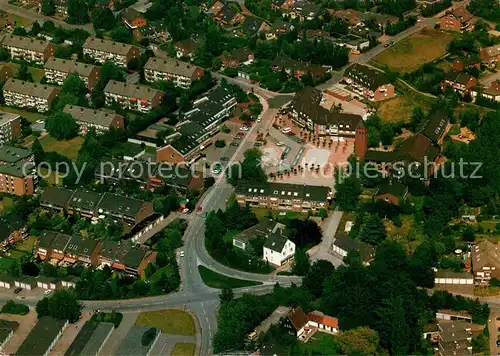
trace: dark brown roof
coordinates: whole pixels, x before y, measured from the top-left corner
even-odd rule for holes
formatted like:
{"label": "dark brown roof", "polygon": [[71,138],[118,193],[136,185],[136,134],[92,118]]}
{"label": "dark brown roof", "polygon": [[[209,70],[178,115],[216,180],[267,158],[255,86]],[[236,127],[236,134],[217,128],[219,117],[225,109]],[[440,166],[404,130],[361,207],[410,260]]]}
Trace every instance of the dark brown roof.
{"label": "dark brown roof", "polygon": [[417,129],[417,131],[423,134],[427,137],[434,142],[438,142],[441,138],[445,131],[450,119],[447,114],[443,111],[436,111],[432,113],[424,120],[422,122]]}
{"label": "dark brown roof", "polygon": [[390,83],[389,79],[384,72],[378,70],[367,66],[356,63],[345,70],[345,76],[363,85],[373,91],[379,87]]}
{"label": "dark brown roof", "polygon": [[298,307],[291,310],[287,316],[295,330],[298,331],[307,324],[308,320],[306,315],[300,306],[298,306]]}
{"label": "dark brown roof", "polygon": [[430,139],[421,133],[417,133],[416,135],[412,136],[403,142],[402,146],[398,153],[399,159],[406,161],[413,161],[424,162],[424,157],[427,157],[427,161],[432,162],[436,158],[439,153],[439,149],[435,146]]}

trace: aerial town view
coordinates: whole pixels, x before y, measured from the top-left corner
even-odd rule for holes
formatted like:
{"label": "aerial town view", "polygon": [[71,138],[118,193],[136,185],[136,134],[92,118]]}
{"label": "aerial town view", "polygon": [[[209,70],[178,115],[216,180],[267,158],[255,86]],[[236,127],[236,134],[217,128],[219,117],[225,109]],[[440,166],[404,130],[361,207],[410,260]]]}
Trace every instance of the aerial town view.
{"label": "aerial town view", "polygon": [[500,1],[491,0],[0,0],[0,355],[48,356],[365,355],[500,355]]}

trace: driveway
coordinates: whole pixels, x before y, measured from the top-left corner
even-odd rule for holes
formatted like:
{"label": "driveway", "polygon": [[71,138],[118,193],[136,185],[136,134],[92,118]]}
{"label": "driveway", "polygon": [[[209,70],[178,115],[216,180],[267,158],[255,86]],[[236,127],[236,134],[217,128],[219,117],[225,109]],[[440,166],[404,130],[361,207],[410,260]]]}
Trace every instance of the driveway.
{"label": "driveway", "polygon": [[311,262],[313,262],[321,259],[330,261],[336,268],[344,263],[341,259],[331,253],[331,248],[335,234],[338,228],[343,212],[339,211],[334,211],[324,220],[321,226],[323,231],[323,238],[320,244],[311,248],[308,252]]}
{"label": "driveway", "polygon": [[82,318],[74,324],[69,324],[68,328],[64,332],[53,348],[50,353],[51,356],[63,356],[66,352],[82,328],[85,323],[90,319],[92,313],[86,312],[82,312]]}
{"label": "driveway", "polygon": [[492,355],[496,355],[500,352],[500,348],[497,347],[498,332],[498,328],[500,325],[500,321],[497,320],[498,317],[500,317],[500,313],[492,311],[491,310],[490,317],[488,324],[490,339],[490,354]]}

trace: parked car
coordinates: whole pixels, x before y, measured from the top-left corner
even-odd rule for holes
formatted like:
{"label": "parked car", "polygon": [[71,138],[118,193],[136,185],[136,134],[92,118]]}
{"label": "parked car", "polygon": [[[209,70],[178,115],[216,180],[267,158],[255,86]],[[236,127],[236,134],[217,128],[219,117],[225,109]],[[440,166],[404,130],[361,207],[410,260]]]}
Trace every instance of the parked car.
{"label": "parked car", "polygon": [[189,208],[184,208],[183,210],[182,208],[182,213],[188,213],[190,211]]}
{"label": "parked car", "polygon": [[240,127],[240,130],[243,131],[248,131],[249,129],[249,127],[245,126]]}
{"label": "parked car", "polygon": [[225,157],[221,157],[220,160],[220,161],[225,162],[229,160],[229,158],[224,156]]}
{"label": "parked car", "polygon": [[230,145],[232,146],[236,146],[236,147],[240,145],[236,142],[231,142]]}
{"label": "parked car", "polygon": [[180,251],[180,257],[184,257],[185,253],[184,255],[184,251]]}
{"label": "parked car", "polygon": [[19,287],[14,290],[14,294],[18,294],[23,290],[21,289],[23,288]]}
{"label": "parked car", "polygon": [[52,290],[46,290],[44,293],[45,296],[47,296],[52,293]]}
{"label": "parked car", "polygon": [[279,147],[284,145],[284,142],[280,141],[275,144]]}

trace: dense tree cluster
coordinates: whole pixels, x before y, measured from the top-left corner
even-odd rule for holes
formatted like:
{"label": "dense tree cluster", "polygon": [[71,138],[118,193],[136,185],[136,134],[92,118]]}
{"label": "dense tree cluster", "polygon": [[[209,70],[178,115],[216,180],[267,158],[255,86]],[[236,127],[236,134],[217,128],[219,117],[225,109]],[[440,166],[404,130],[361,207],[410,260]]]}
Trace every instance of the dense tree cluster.
{"label": "dense tree cluster", "polygon": [[53,293],[50,297],[45,297],[38,302],[36,306],[36,310],[38,317],[49,316],[56,319],[67,320],[71,323],[76,322],[80,317],[83,306],[79,301],[77,296],[73,289],[59,289]]}
{"label": "dense tree cluster", "polygon": [[248,181],[255,183],[263,183],[267,181],[267,176],[263,169],[261,165],[261,161],[262,153],[257,149],[247,150],[244,154],[244,158],[243,162],[229,166],[226,173],[226,179],[231,185],[236,186],[240,182]]}
{"label": "dense tree cluster", "polygon": [[468,10],[473,14],[480,17],[493,21],[498,22],[500,18],[500,5],[498,1],[494,0],[472,0],[468,5]]}

